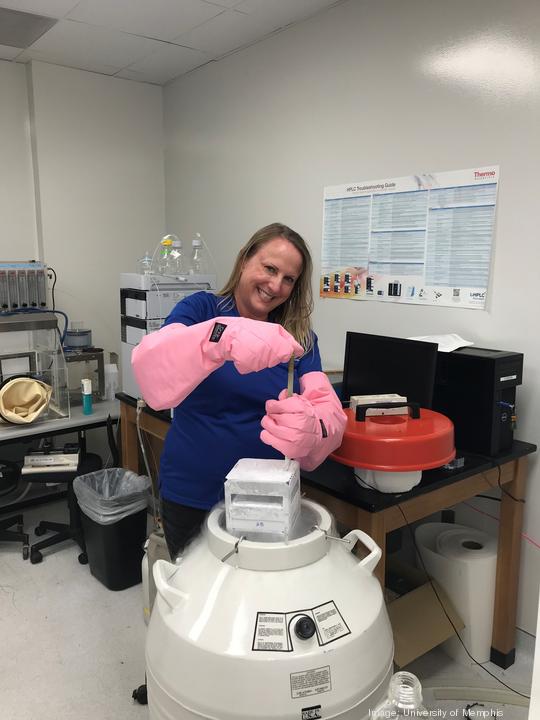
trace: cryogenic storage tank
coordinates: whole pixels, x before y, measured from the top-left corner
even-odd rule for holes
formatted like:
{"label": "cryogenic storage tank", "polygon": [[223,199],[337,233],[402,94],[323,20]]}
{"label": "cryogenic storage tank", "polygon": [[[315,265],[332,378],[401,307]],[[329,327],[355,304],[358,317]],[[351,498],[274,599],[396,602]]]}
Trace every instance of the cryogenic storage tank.
{"label": "cryogenic storage tank", "polygon": [[[392,671],[393,639],[380,585],[372,574],[382,552],[369,536],[358,530],[351,531],[343,540],[336,539],[331,515],[320,505],[304,500],[296,532],[288,542],[261,542],[241,540],[225,531],[225,509],[219,506],[210,513],[202,537],[191,546],[177,565],[159,559],[153,566],[157,592],[145,647],[150,720],[303,720],[337,718],[341,720],[364,720],[385,694]],[[358,541],[370,551],[362,561],[351,552]]]}

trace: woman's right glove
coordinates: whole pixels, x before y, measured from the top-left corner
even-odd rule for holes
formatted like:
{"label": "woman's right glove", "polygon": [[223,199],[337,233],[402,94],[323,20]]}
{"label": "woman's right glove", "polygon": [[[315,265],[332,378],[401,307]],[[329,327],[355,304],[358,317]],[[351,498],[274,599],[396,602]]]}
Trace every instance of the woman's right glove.
{"label": "woman's right glove", "polygon": [[132,351],[132,365],[135,377],[145,400],[151,407],[157,410],[175,407],[191,393],[208,375],[228,361],[232,361],[240,374],[259,371],[288,361],[293,353],[297,358],[303,354],[303,347],[279,324],[238,317],[220,317],[189,326],[178,323],[168,325],[155,332],[145,336],[139,345]]}

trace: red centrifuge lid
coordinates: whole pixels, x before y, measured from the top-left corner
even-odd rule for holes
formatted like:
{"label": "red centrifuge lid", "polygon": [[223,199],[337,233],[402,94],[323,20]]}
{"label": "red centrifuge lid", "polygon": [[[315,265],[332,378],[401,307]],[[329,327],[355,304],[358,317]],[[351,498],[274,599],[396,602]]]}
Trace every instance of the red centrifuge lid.
{"label": "red centrifuge lid", "polygon": [[331,459],[349,466],[377,470],[402,472],[440,467],[455,458],[454,429],[452,422],[442,414],[426,409],[420,408],[420,417],[415,419],[407,415],[367,415],[364,421],[356,421],[356,410],[346,409],[347,423],[341,446],[330,455]]}

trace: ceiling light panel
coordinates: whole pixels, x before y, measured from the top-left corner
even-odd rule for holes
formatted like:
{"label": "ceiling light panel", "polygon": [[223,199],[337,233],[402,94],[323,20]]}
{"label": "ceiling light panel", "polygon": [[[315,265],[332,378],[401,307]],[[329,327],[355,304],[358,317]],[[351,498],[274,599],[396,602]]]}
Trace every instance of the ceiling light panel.
{"label": "ceiling light panel", "polygon": [[26,48],[33,43],[56,23],[56,19],[0,7],[0,44],[20,48]]}
{"label": "ceiling light panel", "polygon": [[2,7],[9,8],[24,12],[47,16],[59,19],[63,17],[77,5],[78,0],[1,0]]}

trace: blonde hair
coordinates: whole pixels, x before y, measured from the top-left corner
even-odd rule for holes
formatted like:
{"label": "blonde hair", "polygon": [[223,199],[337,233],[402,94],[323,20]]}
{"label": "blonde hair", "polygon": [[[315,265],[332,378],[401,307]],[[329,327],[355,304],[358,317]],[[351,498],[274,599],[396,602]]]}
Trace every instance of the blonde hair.
{"label": "blonde hair", "polygon": [[223,307],[230,305],[226,299],[234,304],[234,294],[238,286],[245,262],[259,251],[266,243],[276,238],[283,238],[292,244],[302,255],[302,270],[294,285],[293,289],[289,298],[272,311],[270,319],[281,324],[308,352],[313,346],[313,333],[311,325],[311,315],[313,308],[313,300],[311,283],[312,267],[312,259],[308,248],[302,237],[286,225],[279,223],[273,223],[258,230],[240,250],[228,281],[218,294],[225,299],[219,303]]}

